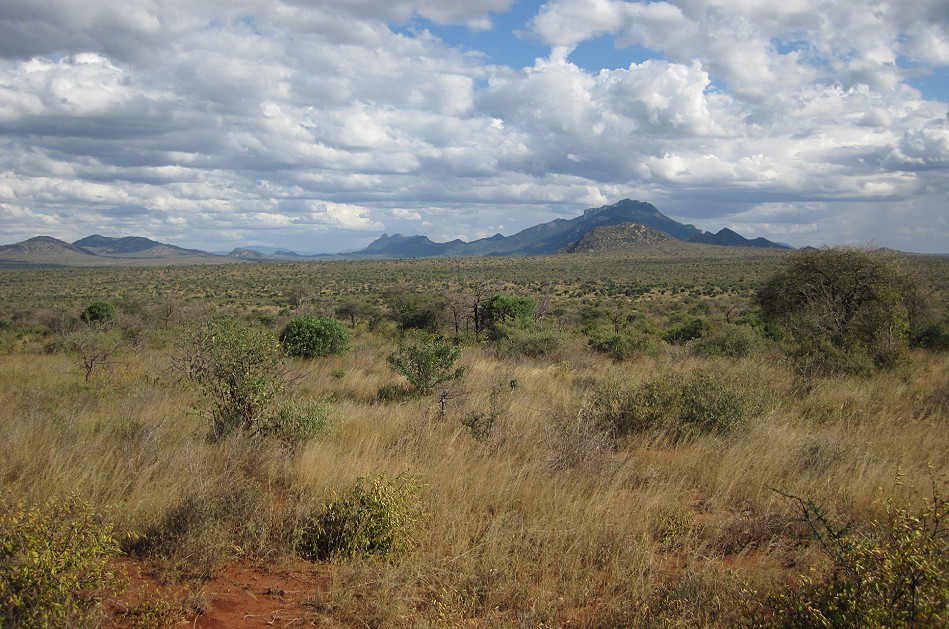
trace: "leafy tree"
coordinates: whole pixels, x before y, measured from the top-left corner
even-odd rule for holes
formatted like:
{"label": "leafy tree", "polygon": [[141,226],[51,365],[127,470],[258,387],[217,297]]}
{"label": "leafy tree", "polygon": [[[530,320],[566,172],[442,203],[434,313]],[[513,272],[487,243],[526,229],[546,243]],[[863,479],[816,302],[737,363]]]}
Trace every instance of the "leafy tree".
{"label": "leafy tree", "polygon": [[536,313],[536,301],[528,297],[502,295],[494,295],[479,306],[478,314],[480,321],[480,329],[493,331],[502,323],[516,321],[532,321]]}
{"label": "leafy tree", "polygon": [[105,325],[111,322],[116,317],[116,309],[115,305],[107,301],[94,301],[86,307],[80,315],[82,321],[92,325]]}
{"label": "leafy tree", "polygon": [[431,293],[411,291],[403,288],[389,288],[384,295],[384,299],[389,307],[392,317],[402,330],[423,330],[434,333],[438,331],[443,323],[445,308],[444,300],[439,296]]}
{"label": "leafy tree", "polygon": [[790,255],[782,267],[757,291],[756,300],[764,320],[789,346],[805,372],[840,372],[857,373],[896,364],[907,349],[910,318],[908,299],[915,280],[902,269],[896,256],[884,251],[847,247],[800,251]]}
{"label": "leafy tree", "polygon": [[349,348],[349,335],[340,323],[334,319],[309,315],[304,315],[290,320],[281,333],[279,339],[287,354],[291,356],[311,359],[331,355],[341,355],[347,352]]}
{"label": "leafy tree", "polygon": [[387,362],[393,370],[407,378],[414,391],[421,395],[427,394],[440,384],[463,377],[465,371],[464,367],[453,367],[461,354],[460,348],[445,341],[436,335],[420,333],[407,342],[400,343],[399,349],[387,356]]}
{"label": "leafy tree", "polygon": [[211,403],[212,438],[219,438],[238,427],[254,429],[282,390],[282,355],[278,341],[266,330],[244,326],[233,316],[214,316],[204,324],[192,330],[175,361],[175,366],[200,388]]}

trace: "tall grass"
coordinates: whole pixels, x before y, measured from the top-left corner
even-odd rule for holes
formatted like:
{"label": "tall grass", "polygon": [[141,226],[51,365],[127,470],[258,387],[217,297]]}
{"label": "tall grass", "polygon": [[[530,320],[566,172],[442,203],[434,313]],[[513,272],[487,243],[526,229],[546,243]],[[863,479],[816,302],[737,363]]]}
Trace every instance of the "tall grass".
{"label": "tall grass", "polygon": [[[354,626],[647,626],[727,626],[740,621],[743,588],[778,589],[825,560],[785,494],[808,497],[840,521],[869,521],[881,515],[885,497],[912,505],[934,477],[949,471],[948,355],[918,352],[911,367],[866,378],[817,379],[803,385],[787,367],[769,357],[715,360],[672,349],[619,363],[576,344],[568,355],[547,358],[497,353],[491,346],[465,345],[462,360],[468,375],[451,385],[443,413],[436,396],[380,403],[378,388],[398,379],[384,364],[394,339],[361,331],[347,356],[289,363],[294,398],[325,400],[335,418],[328,430],[291,449],[278,439],[237,434],[214,444],[207,439],[206,419],[194,411],[197,393],[175,376],[166,350],[126,352],[88,381],[69,355],[23,352],[0,355],[0,439],[12,446],[0,460],[0,476],[7,499],[40,502],[75,493],[104,512],[126,540],[125,551],[156,566],[166,579],[209,577],[229,561],[244,557],[271,558],[290,555],[301,520],[363,477],[408,477],[419,483],[413,547],[394,560],[337,559],[331,588],[311,601],[312,616]],[[765,395],[770,402],[738,430],[672,438],[667,432],[647,430],[618,437],[599,427],[590,412],[596,393],[612,382],[634,388],[663,373],[699,371],[716,374],[748,394]],[[493,417],[489,432],[476,436],[462,420],[476,413]]]}

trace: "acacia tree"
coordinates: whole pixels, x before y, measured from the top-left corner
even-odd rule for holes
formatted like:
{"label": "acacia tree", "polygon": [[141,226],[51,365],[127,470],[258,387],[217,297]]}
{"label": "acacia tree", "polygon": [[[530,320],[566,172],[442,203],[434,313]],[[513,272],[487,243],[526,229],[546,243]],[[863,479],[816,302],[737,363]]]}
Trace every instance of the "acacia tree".
{"label": "acacia tree", "polygon": [[896,364],[907,350],[910,321],[909,295],[915,294],[913,277],[904,271],[895,255],[883,251],[850,247],[816,249],[794,252],[757,292],[756,298],[762,317],[788,344],[799,365],[807,372],[863,372]]}
{"label": "acacia tree", "polygon": [[398,349],[387,357],[387,362],[392,369],[407,379],[415,392],[420,395],[430,394],[439,384],[462,378],[465,372],[465,367],[454,367],[455,363],[461,355],[461,349],[443,340],[438,336],[421,332],[412,336],[410,340],[401,342]]}

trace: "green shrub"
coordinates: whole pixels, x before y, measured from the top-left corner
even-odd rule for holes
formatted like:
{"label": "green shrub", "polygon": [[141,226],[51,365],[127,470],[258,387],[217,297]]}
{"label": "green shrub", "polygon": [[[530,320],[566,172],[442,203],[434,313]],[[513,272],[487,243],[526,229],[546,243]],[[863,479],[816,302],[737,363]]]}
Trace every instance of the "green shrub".
{"label": "green shrub", "polygon": [[381,558],[397,556],[411,547],[413,542],[412,527],[415,522],[416,509],[413,503],[418,486],[413,482],[399,478],[392,480],[380,476],[370,480],[361,477],[348,492],[329,501],[318,511],[304,519],[297,533],[296,551],[303,558],[314,561],[367,556]]}
{"label": "green shrub", "polygon": [[278,438],[291,446],[327,433],[331,424],[331,406],[325,402],[316,400],[298,401],[290,400],[279,405],[271,417],[261,421],[258,430],[261,434]]}
{"label": "green shrub", "polygon": [[708,332],[709,328],[709,324],[707,320],[699,317],[684,317],[673,324],[663,335],[663,339],[669,343],[681,345],[693,340],[700,338]]}
{"label": "green shrub", "polygon": [[704,434],[723,434],[743,428],[754,417],[764,410],[764,400],[741,384],[732,382],[716,372],[699,369],[684,374],[674,372],[659,375],[631,389],[624,389],[614,385],[601,390],[594,400],[592,410],[600,423],[616,437],[653,431],[664,433],[677,441]]}
{"label": "green shrub", "polygon": [[637,355],[657,356],[661,350],[661,342],[656,338],[637,329],[633,328],[617,332],[610,330],[598,329],[590,331],[588,343],[590,347],[596,351],[607,355],[615,361],[620,362]]}
{"label": "green shrub", "polygon": [[90,621],[97,603],[96,594],[120,589],[121,582],[109,565],[110,559],[120,552],[112,528],[87,504],[72,496],[60,501],[53,501],[37,506],[29,506],[22,502],[11,504],[0,498],[0,627],[80,626]]}
{"label": "green shrub", "polygon": [[688,347],[692,353],[700,356],[742,358],[762,351],[765,346],[765,339],[754,329],[745,325],[726,325],[713,329],[706,335],[688,342]]}
{"label": "green shrub", "polygon": [[80,315],[80,320],[86,323],[92,324],[103,325],[112,322],[116,315],[116,309],[115,305],[107,301],[95,301],[90,304],[84,309]]}
{"label": "green shrub", "polygon": [[421,395],[429,394],[440,384],[463,377],[465,371],[464,367],[454,367],[455,362],[461,357],[461,349],[445,341],[438,336],[424,333],[419,333],[400,343],[398,350],[388,355],[387,362],[396,373],[406,377],[414,391]]}
{"label": "green shrub", "polygon": [[560,329],[549,325],[535,324],[526,320],[514,320],[498,324],[495,328],[496,345],[500,353],[510,356],[549,357],[555,356],[562,351],[567,341],[567,334]]}
{"label": "green shrub", "polygon": [[931,323],[911,331],[910,342],[913,347],[940,350],[949,350],[949,322],[944,323]]}
{"label": "green shrub", "polygon": [[803,517],[833,563],[829,574],[803,576],[798,587],[788,589],[772,597],[765,605],[768,616],[757,624],[766,627],[949,627],[949,528],[945,525],[949,517],[949,497],[934,490],[933,495],[916,514],[886,502],[884,517],[865,526],[837,528],[813,502],[792,497],[801,508]]}
{"label": "green shrub", "polygon": [[[903,270],[897,257],[887,252],[847,247],[795,252],[787,257],[785,263],[755,294],[763,320],[779,332],[794,357],[805,362],[807,374],[862,373],[868,360],[873,368],[893,367],[903,360],[914,313],[926,310],[920,298],[919,282]],[[851,363],[843,354],[856,355],[858,359]]]}
{"label": "green shrub", "polygon": [[263,417],[282,389],[282,354],[277,340],[266,330],[244,326],[233,316],[218,316],[210,319],[203,325],[192,330],[175,358],[175,366],[202,390],[211,405],[212,438],[219,439],[236,428],[252,429]]}
{"label": "green shrub", "polygon": [[295,318],[288,322],[281,333],[279,339],[286,353],[291,356],[310,359],[331,355],[341,355],[346,353],[349,349],[350,336],[340,323],[334,319],[309,315],[304,315]]}
{"label": "green shrub", "polygon": [[536,313],[536,302],[532,298],[506,295],[494,295],[480,305],[478,309],[479,329],[493,332],[497,326],[505,322],[520,321],[533,321]]}

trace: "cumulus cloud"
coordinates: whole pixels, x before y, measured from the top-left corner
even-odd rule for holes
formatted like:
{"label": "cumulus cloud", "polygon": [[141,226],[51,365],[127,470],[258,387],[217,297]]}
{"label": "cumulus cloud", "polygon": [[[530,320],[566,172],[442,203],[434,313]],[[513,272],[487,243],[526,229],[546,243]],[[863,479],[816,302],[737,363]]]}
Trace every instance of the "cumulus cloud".
{"label": "cumulus cloud", "polygon": [[[11,240],[44,232],[71,239],[116,228],[190,246],[224,249],[250,242],[325,251],[355,248],[382,232],[423,230],[434,239],[475,238],[518,229],[630,196],[652,202],[666,213],[710,229],[730,225],[804,244],[817,237],[847,241],[879,233],[904,249],[944,250],[949,133],[946,102],[925,99],[908,81],[918,73],[941,71],[949,64],[949,13],[940,0],[905,3],[883,0],[862,8],[834,0],[686,0],[647,2],[616,0],[538,0],[533,18],[518,26],[550,49],[525,68],[485,64],[479,51],[454,43],[438,25],[457,25],[476,32],[495,28],[514,0],[235,0],[129,0],[119,12],[106,0],[9,0],[0,5],[0,229]],[[653,51],[650,59],[592,67],[574,60],[585,43],[608,37],[619,50]],[[928,226],[921,230],[888,229],[892,207],[899,208],[899,222]]]}

